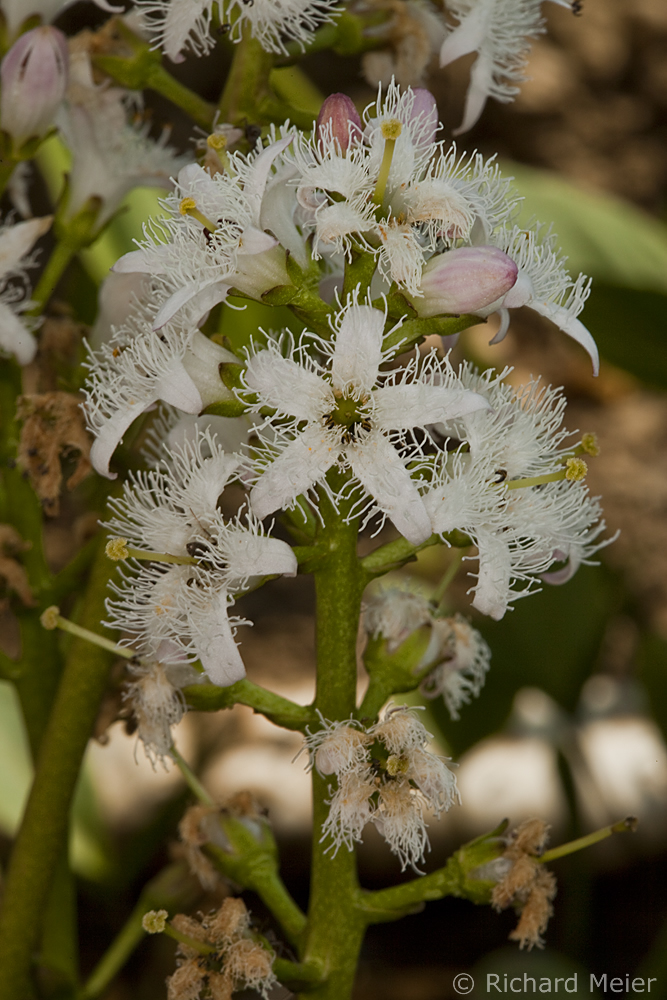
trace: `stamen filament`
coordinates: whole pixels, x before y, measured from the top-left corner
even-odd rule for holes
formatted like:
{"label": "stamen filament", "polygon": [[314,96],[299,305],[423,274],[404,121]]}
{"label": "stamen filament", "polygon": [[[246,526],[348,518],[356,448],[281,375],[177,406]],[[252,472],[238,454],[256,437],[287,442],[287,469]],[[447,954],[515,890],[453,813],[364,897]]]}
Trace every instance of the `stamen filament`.
{"label": "stamen filament", "polygon": [[187,215],[197,220],[211,233],[216,231],[218,226],[210,220],[196,207],[196,203],[194,199],[190,197],[185,197],[180,201],[179,210],[181,215]]}
{"label": "stamen filament", "polygon": [[214,808],[216,804],[174,745],[170,749],[169,754],[180,770],[188,786],[202,804]]}
{"label": "stamen filament", "polygon": [[402,127],[401,123],[394,119],[382,123],[381,129],[385,142],[385,146],[374,193],[371,200],[377,205],[381,206],[383,202],[394,153],[395,144],[402,131]]}
{"label": "stamen filament", "polygon": [[126,647],[118,645],[112,641],[70,621],[59,614],[60,609],[55,605],[47,608],[42,614],[40,620],[43,627],[48,630],[60,629],[110,651],[123,658],[130,660],[136,658],[136,653]]}
{"label": "stamen filament", "polygon": [[635,832],[639,822],[635,816],[628,816],[622,820],[598,830],[590,834],[561,845],[546,852],[537,860],[541,863],[547,863],[593,845],[616,833]]}

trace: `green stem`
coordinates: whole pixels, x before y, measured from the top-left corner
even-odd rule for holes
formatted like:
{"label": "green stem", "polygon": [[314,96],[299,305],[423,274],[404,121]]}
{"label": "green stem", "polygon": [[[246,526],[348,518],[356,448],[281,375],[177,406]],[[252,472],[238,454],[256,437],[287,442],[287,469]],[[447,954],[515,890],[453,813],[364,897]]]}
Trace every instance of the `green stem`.
{"label": "green stem", "polygon": [[589,847],[603,840],[616,833],[633,832],[637,829],[637,819],[631,815],[622,820],[559,846],[545,852],[538,860],[542,863],[547,863]]}
{"label": "green stem", "polygon": [[31,294],[31,301],[36,304],[29,312],[33,315],[39,315],[54,292],[59,282],[72,259],[82,247],[73,241],[66,239],[61,239],[57,241],[45,268],[41,275],[37,285]]}
{"label": "green stem", "polygon": [[448,588],[456,576],[461,566],[466,550],[463,546],[455,550],[448,566],[438,586],[435,590],[431,600],[432,604],[436,606],[437,610],[441,611]]}
{"label": "green stem", "polygon": [[172,744],[169,754],[179,768],[189,787],[202,804],[211,807],[215,807],[215,802],[178,751]]}
{"label": "green stem", "polygon": [[306,726],[315,722],[317,718],[312,708],[301,706],[279,695],[275,694],[248,680],[244,679],[226,688],[206,684],[189,686],[183,689],[189,708],[198,711],[216,711],[222,708],[229,708],[236,704],[242,704],[252,708],[256,713],[261,713],[277,725],[292,730],[305,731]]}
{"label": "green stem", "polygon": [[269,87],[269,75],[274,63],[274,57],[263,49],[259,42],[246,33],[234,50],[232,62],[218,105],[222,121],[240,125],[245,120],[251,122],[256,121],[259,106],[265,98],[274,98]]}
{"label": "green stem", "polygon": [[137,903],[124,925],[102,958],[98,963],[75,1000],[93,1000],[104,992],[145,936],[142,924],[143,915],[151,909],[167,909],[170,915],[178,910],[192,906],[199,894],[198,888],[183,863],[174,863],[166,868],[145,886]]}
{"label": "green stem", "polygon": [[[345,524],[342,515],[336,513],[322,495],[320,509],[326,521],[318,540],[327,555],[314,573],[317,605],[317,689],[315,705],[327,720],[342,720],[350,717],[355,708],[357,675],[356,642],[362,592],[365,580],[356,553],[358,523]],[[323,967],[327,980],[307,993],[310,1000],[344,1000],[351,996],[357,963],[365,929],[365,920],[357,905],[359,896],[355,854],[343,846],[334,854],[322,840],[322,832],[329,812],[330,782],[312,770],[314,812],[310,904],[303,960]]]}
{"label": "green stem", "polygon": [[195,92],[177,80],[162,65],[156,65],[149,73],[146,86],[160,94],[172,103],[182,109],[199,125],[209,131],[212,129],[216,110],[215,106],[206,101]]}
{"label": "green stem", "polygon": [[[69,814],[82,760],[107,682],[111,659],[108,652],[81,640],[72,643],[58,691],[40,748],[34,782],[9,864],[0,919],[0,1000],[27,1000],[34,995],[30,978],[31,961],[40,936],[42,915],[47,901],[55,867],[67,839]],[[101,552],[97,559],[86,594],[82,617],[86,625],[97,626],[103,614],[109,563]]]}
{"label": "green stem", "polygon": [[361,560],[361,567],[369,581],[374,578],[383,575],[392,570],[398,569],[408,562],[416,560],[417,553],[426,548],[440,543],[440,537],[434,534],[424,542],[417,546],[402,538],[379,547]]}

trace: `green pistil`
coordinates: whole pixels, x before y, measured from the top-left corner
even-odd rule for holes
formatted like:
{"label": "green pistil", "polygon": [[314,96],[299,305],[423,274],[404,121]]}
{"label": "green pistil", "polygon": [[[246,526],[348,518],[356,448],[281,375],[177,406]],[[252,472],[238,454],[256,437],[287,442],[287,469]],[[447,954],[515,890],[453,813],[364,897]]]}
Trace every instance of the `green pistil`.
{"label": "green pistil", "polygon": [[563,480],[574,481],[580,481],[584,479],[588,471],[586,462],[579,458],[571,457],[566,460],[565,468],[555,472],[534,477],[506,481],[504,484],[508,490],[533,487],[547,483]]}
{"label": "green pistil", "polygon": [[381,206],[383,202],[394,153],[395,144],[402,131],[402,124],[394,119],[382,123],[381,127],[381,131],[385,141],[385,146],[382,160],[372,200],[376,205]]}

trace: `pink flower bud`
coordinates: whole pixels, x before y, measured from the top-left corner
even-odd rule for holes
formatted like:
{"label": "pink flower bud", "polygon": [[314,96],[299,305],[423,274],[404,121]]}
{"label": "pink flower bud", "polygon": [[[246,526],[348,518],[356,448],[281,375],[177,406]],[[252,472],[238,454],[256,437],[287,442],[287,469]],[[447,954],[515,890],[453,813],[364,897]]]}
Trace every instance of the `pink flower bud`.
{"label": "pink flower bud", "polygon": [[516,283],[518,271],[516,263],[505,253],[492,245],[454,249],[433,257],[423,269],[420,289],[424,297],[416,298],[414,303],[420,317],[429,317],[441,314],[453,314],[476,313],[486,308],[504,295]]}
{"label": "pink flower bud", "polygon": [[351,99],[343,93],[335,93],[326,98],[322,106],[316,122],[316,133],[318,140],[323,138],[323,130],[328,125],[330,129],[332,138],[337,140],[343,153],[348,149],[350,141],[354,134],[361,135],[362,125],[360,117]]}
{"label": "pink flower bud", "polygon": [[67,85],[68,71],[68,54],[67,41],[62,32],[50,26],[42,26],[21,35],[6,54],[0,67],[0,78],[2,85],[0,104],[0,127],[19,144],[30,138],[43,136],[52,124],[57,109],[64,97]]}

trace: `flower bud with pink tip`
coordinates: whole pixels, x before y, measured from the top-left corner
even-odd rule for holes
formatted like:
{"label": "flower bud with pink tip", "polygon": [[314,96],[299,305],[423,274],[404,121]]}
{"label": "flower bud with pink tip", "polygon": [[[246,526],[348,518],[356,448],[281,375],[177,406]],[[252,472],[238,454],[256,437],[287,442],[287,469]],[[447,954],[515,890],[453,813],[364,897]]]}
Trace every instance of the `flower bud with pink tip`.
{"label": "flower bud with pink tip", "polygon": [[50,26],[43,26],[31,30],[19,37],[6,54],[0,67],[0,76],[2,87],[0,102],[0,126],[19,146],[29,138],[42,137],[53,124],[56,112],[65,95],[68,77],[68,53],[67,40],[61,31]]}
{"label": "flower bud with pink tip", "polygon": [[353,102],[348,96],[342,93],[335,93],[326,98],[320,110],[316,124],[316,132],[318,139],[322,138],[324,129],[330,130],[331,138],[338,141],[342,153],[346,152],[354,135],[361,137],[362,129],[361,119]]}
{"label": "flower bud with pink tip", "polygon": [[420,317],[428,317],[444,314],[457,315],[477,312],[486,308],[499,299],[511,289],[517,280],[518,269],[516,263],[505,253],[493,246],[479,246],[454,249],[432,257],[423,269],[420,289],[421,295],[413,301]]}

